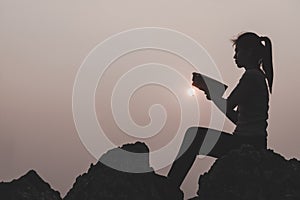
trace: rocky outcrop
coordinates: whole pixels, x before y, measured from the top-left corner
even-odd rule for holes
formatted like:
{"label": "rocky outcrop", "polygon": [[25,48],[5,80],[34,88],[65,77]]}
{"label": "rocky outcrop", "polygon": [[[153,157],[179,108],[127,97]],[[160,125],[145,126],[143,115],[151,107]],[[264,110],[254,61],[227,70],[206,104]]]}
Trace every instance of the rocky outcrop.
{"label": "rocky outcrop", "polygon": [[41,179],[40,176],[34,171],[32,170],[28,172],[28,173],[16,180],[14,180],[8,183],[4,182],[0,182],[0,199],[7,200],[61,200],[61,198],[59,192],[55,191],[56,190],[51,189],[50,185]]}
{"label": "rocky outcrop", "polygon": [[[88,172],[78,177],[71,190],[66,194],[65,200],[94,200],[98,199],[105,200],[114,200],[118,199],[131,200],[165,200],[170,199],[175,200],[183,199],[183,194],[180,189],[173,186],[166,177],[156,174],[149,165],[149,149],[145,144],[138,142],[134,144],[128,144],[118,148],[109,151],[101,157],[99,162],[95,165],[91,165]],[[122,154],[122,150],[138,153],[143,153],[141,157],[131,156],[126,156]],[[113,162],[117,169],[113,169],[103,164],[106,162]],[[147,171],[144,173],[134,173],[126,172],[126,170],[131,171],[137,170],[138,172]]]}
{"label": "rocky outcrop", "polygon": [[287,160],[279,154],[275,153],[271,150],[256,150],[250,146],[243,146],[241,149],[232,151],[227,155],[217,160],[208,172],[201,176],[200,175],[199,184],[198,197],[192,199],[205,200],[296,200],[300,200],[300,162],[295,159]]}
{"label": "rocky outcrop", "polygon": [[[209,171],[200,177],[198,195],[193,200],[300,200],[300,161],[294,159],[288,160],[271,150],[257,150],[250,146],[244,146],[240,149],[229,152],[225,157],[217,159]],[[112,149],[102,156],[98,163],[91,165],[87,173],[79,176],[74,184],[72,189],[66,195],[65,200],[114,200],[118,199],[127,200],[183,200],[183,194],[181,190],[173,185],[166,177],[156,174],[149,165],[149,148],[143,143],[138,142],[134,144],[127,144],[119,148]],[[43,181],[35,171],[31,170],[25,175],[20,178],[9,183],[0,183],[0,200],[61,200],[60,194],[56,191],[50,188],[49,184]],[[123,150],[140,154],[142,156],[134,156],[122,154]],[[116,168],[112,168],[102,164],[108,162],[112,163]],[[129,171],[144,172],[142,173],[135,173],[125,172]]]}

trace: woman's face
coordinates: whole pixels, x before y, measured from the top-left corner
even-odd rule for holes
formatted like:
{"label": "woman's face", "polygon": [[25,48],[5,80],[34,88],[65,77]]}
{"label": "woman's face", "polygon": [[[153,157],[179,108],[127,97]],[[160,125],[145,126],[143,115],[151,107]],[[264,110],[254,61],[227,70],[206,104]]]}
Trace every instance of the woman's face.
{"label": "woman's face", "polygon": [[254,52],[255,50],[251,48],[249,49],[250,48],[244,49],[246,48],[242,48],[238,45],[235,45],[235,50],[234,48],[235,53],[233,57],[235,61],[235,62],[239,68],[243,67],[247,69],[247,68],[251,68],[259,66],[259,62],[257,56],[257,51],[256,53]]}
{"label": "woman's face", "polygon": [[243,67],[247,67],[251,66],[256,65],[257,62],[253,60],[253,53],[251,49],[243,49],[236,45],[235,48],[235,53],[233,59],[234,57],[235,62],[239,68]]}

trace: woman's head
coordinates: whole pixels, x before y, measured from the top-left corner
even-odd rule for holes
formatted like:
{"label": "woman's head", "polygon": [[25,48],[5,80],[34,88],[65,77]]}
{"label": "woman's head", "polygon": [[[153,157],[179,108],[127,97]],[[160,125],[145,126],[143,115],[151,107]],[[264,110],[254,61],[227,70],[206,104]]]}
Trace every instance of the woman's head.
{"label": "woman's head", "polygon": [[239,67],[251,68],[256,67],[258,68],[262,66],[268,81],[270,92],[272,92],[273,75],[272,54],[271,40],[267,37],[261,37],[256,34],[252,32],[247,32],[238,36],[237,38],[232,40],[235,48],[235,53],[234,58],[237,65]]}
{"label": "woman's head", "polygon": [[232,40],[235,47],[235,53],[234,58],[239,68],[240,67],[246,67],[244,68],[251,67],[258,67],[263,57],[264,46],[263,45],[260,38],[257,34],[251,32],[247,32],[242,34],[237,37],[237,39]]}

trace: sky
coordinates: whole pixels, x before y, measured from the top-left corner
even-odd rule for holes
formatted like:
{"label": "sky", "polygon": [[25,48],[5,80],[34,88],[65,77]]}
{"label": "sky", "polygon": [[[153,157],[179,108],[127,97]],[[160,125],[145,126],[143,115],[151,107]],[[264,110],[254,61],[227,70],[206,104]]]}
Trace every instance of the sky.
{"label": "sky", "polygon": [[[0,92],[1,96],[0,113],[0,181],[9,181],[19,177],[31,169],[35,169],[45,181],[49,182],[53,188],[60,191],[63,197],[71,187],[78,175],[86,172],[91,163],[96,163],[96,159],[90,154],[81,141],[74,123],[72,109],[72,93],[76,75],[85,58],[96,45],[113,35],[129,29],[145,27],[159,27],[171,29],[184,33],[203,46],[216,64],[223,80],[229,87],[225,94],[227,96],[237,83],[244,70],[237,69],[233,61],[233,50],[230,39],[242,32],[253,31],[260,35],[268,36],[273,42],[274,82],[270,103],[268,134],[268,147],[289,159],[294,158],[300,159],[298,126],[300,115],[298,87],[300,83],[298,76],[300,59],[298,53],[300,29],[298,25],[300,16],[298,10],[300,2],[296,0],[254,0],[248,1],[230,0],[226,1],[208,0],[167,1],[163,0],[142,1],[138,0],[125,1],[107,0],[98,1],[94,0],[84,1],[80,0],[50,1],[29,0],[25,1],[7,0],[0,0]],[[186,77],[190,76],[192,69],[190,65],[180,58],[169,53],[153,50],[144,50],[131,53],[120,58],[113,63],[97,86],[95,107],[99,122],[107,132],[110,138],[117,146],[134,140],[130,137],[122,133],[116,126],[108,106],[110,102],[108,98],[114,83],[125,72],[137,65],[150,62],[162,63],[174,67]],[[138,90],[132,96],[129,106],[133,120],[141,126],[149,124],[148,108],[156,102],[164,106],[168,115],[165,126],[159,134],[154,137],[144,140],[151,150],[157,150],[171,140],[180,120],[180,109],[174,95],[160,87],[149,85]],[[198,177],[210,168],[215,159],[206,157],[197,160],[182,186],[186,198],[194,196],[197,190]],[[209,110],[212,106],[201,92],[196,92],[196,97],[199,101],[202,116],[199,125],[209,126]],[[223,130],[231,133],[235,127],[226,119]],[[156,171],[165,176],[169,167]]]}

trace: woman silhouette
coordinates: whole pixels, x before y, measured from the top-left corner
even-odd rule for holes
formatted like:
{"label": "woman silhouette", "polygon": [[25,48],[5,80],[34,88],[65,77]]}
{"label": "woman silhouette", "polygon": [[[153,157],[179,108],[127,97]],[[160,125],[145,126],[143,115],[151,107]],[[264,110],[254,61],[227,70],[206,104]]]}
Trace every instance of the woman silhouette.
{"label": "woman silhouette", "polygon": [[[235,131],[231,134],[211,129],[199,127],[195,127],[189,128],[185,134],[184,139],[176,159],[173,164],[168,174],[168,178],[179,187],[182,183],[198,154],[203,154],[201,147],[206,134],[220,136],[217,142],[210,152],[205,152],[204,154],[218,158],[227,153],[231,150],[239,148],[242,144],[248,144],[258,148],[266,149],[267,145],[267,128],[269,93],[272,93],[273,73],[271,40],[267,37],[260,37],[256,34],[251,32],[247,32],[242,34],[232,41],[235,48],[234,60],[238,68],[244,68],[245,71],[238,83],[227,99],[220,97],[210,99],[210,95],[206,96],[208,100],[212,100],[217,107],[236,125]],[[193,85],[197,85],[197,77],[193,76]],[[222,105],[227,105],[225,110]],[[209,90],[204,92],[208,94]],[[267,86],[269,86],[269,92]]]}

